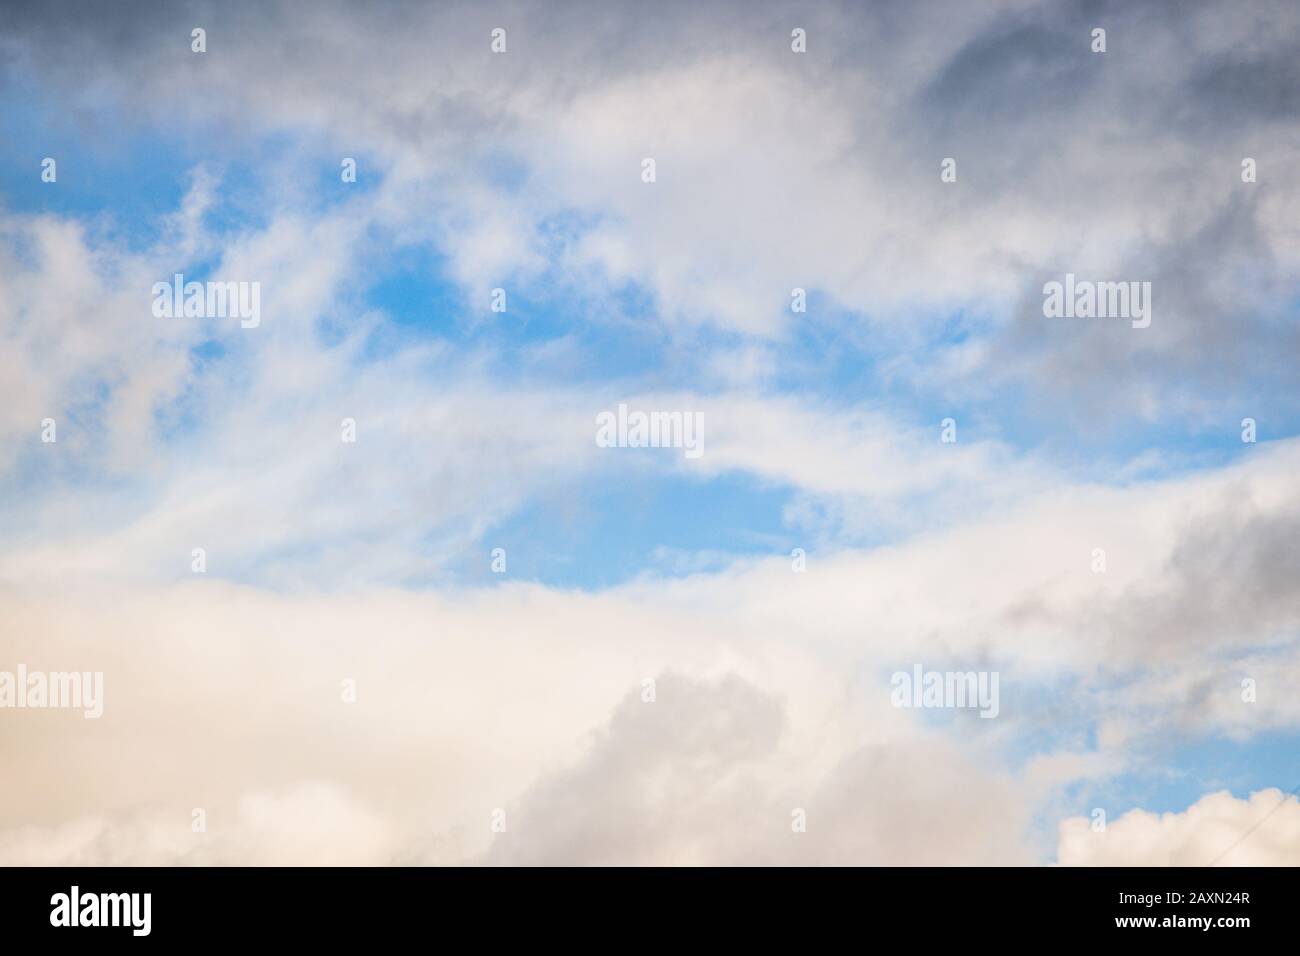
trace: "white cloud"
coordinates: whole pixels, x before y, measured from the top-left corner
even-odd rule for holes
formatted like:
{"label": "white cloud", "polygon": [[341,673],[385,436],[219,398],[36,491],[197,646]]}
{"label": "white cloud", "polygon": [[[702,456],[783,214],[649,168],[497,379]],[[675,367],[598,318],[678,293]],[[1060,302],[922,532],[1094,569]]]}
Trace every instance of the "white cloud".
{"label": "white cloud", "polygon": [[[323,783],[303,783],[275,793],[254,792],[240,797],[232,807],[187,807],[178,804],[166,809],[154,808],[113,815],[95,815],[49,828],[29,826],[0,834],[0,857],[8,866],[164,866],[377,865],[391,862],[397,848],[385,822],[353,801],[343,789]],[[200,833],[194,830],[196,820],[203,821]]]}
{"label": "white cloud", "polygon": [[1218,863],[1225,866],[1300,866],[1300,803],[1295,796],[1272,788],[1251,794],[1250,799],[1239,799],[1226,792],[1207,794],[1183,812],[1157,814],[1135,809],[1109,822],[1104,831],[1094,833],[1087,818],[1071,818],[1061,822],[1057,862],[1066,866],[1181,866],[1204,867]]}
{"label": "white cloud", "polygon": [[[105,670],[106,716],[91,729],[60,714],[7,714],[6,771],[23,784],[0,791],[0,860],[8,862],[1021,862],[1051,854],[1025,837],[1035,813],[1071,783],[1122,773],[1167,730],[1236,736],[1300,726],[1295,547],[1300,441],[1266,442],[1231,465],[1180,478],[1133,482],[1157,456],[1144,453],[1109,486],[1074,480],[1046,457],[963,431],[956,446],[886,410],[768,392],[800,337],[823,328],[879,357],[882,380],[974,402],[1029,382],[1034,404],[1064,392],[1088,417],[1235,423],[1240,397],[1220,384],[1292,374],[1293,328],[1269,310],[1294,299],[1298,191],[1273,172],[1297,165],[1288,106],[1250,96],[1255,76],[1285,79],[1295,49],[1292,10],[1255,22],[1212,4],[1177,35],[1156,31],[1146,12],[1116,12],[1112,35],[1143,38],[1143,56],[1089,60],[1069,18],[1019,3],[937,5],[903,16],[886,8],[828,8],[809,18],[810,54],[789,55],[785,21],[709,8],[641,19],[633,6],[512,11],[510,55],[486,52],[490,10],[410,7],[411,18],[358,16],[346,3],[294,8],[298,45],[231,11],[202,61],[158,45],[171,16],[123,5],[121,31],[20,17],[2,42],[15,69],[38,69],[52,97],[64,62],[75,92],[93,65],[98,105],[146,123],[179,118],[248,145],[287,130],[339,155],[360,154],[365,189],[325,210],[291,172],[269,171],[260,226],[224,235],[205,226],[228,185],[205,166],[151,248],[130,251],[94,224],[45,215],[0,216],[0,477],[12,485],[0,549],[0,653],[35,666]],[[807,539],[808,572],[794,575],[785,554],[728,565],[661,550],[687,578],[647,577],[595,594],[522,584],[451,587],[447,568],[528,503],[563,494],[585,521],[584,481],[614,482],[638,467],[704,480],[737,473],[792,492],[786,526]],[[710,326],[727,351],[699,356],[709,389],[500,375],[491,351],[403,341],[364,297],[393,250],[428,245],[473,305],[493,286],[561,288],[598,322],[630,280],[654,294],[648,320],[679,346]],[[1217,794],[1166,820],[1134,812],[1113,823],[1105,845],[1066,821],[1060,860],[1192,861],[1259,809]],[[1036,284],[1065,270],[1161,279],[1157,322],[1142,339],[1036,321]],[[910,663],[1002,671],[1001,719],[929,724],[887,705],[887,673]],[[192,261],[264,286],[263,323],[257,331],[151,318],[149,287]],[[704,459],[604,454],[593,445],[594,414],[620,401],[705,412]],[[1265,862],[1293,859],[1293,801],[1251,837]],[[1266,187],[1243,195],[1235,168],[1244,143],[1267,143]],[[790,314],[791,287],[815,290],[822,314]],[[212,337],[226,353],[201,370],[189,350]],[[204,840],[188,832],[190,806],[213,809]],[[643,706],[635,689],[646,676],[662,676],[660,700]],[[191,547],[208,549],[210,578],[187,575]],[[1045,749],[1014,772],[1016,745],[1046,737]],[[951,342],[942,325],[961,309],[972,336]],[[518,825],[494,841],[487,822],[498,806]],[[959,185],[937,182],[942,156],[959,157]],[[60,420],[58,447],[38,444],[43,417]],[[48,56],[49,29],[63,43],[89,57]],[[809,810],[808,834],[789,832],[792,807]],[[641,157],[657,158],[659,182],[638,181]],[[339,442],[341,418],[357,419],[357,445]],[[358,704],[339,701],[340,680],[358,680]],[[1186,90],[1217,105],[1187,116]],[[1079,724],[1096,721],[1096,745],[1080,742]]]}
{"label": "white cloud", "polygon": [[[214,578],[171,587],[68,574],[5,589],[6,656],[37,668],[105,671],[105,715],[92,729],[59,713],[9,713],[24,729],[9,739],[7,762],[23,785],[0,793],[0,820],[50,826],[157,805],[235,806],[243,795],[321,779],[341,788],[414,860],[591,858],[616,845],[642,861],[847,860],[1009,862],[1047,855],[1026,842],[1034,810],[1074,780],[1105,781],[1171,730],[1206,734],[1296,727],[1298,713],[1284,690],[1300,663],[1285,636],[1296,620],[1284,567],[1269,581],[1256,580],[1248,548],[1268,546],[1251,529],[1289,513],[1295,448],[1281,447],[1219,474],[1115,490],[1062,490],[1008,514],[870,552],[810,553],[808,571],[795,575],[783,556],[671,581],[645,579],[595,594],[518,584],[433,594],[351,587],[334,596],[233,586]],[[889,705],[888,673],[917,662],[931,669],[998,669],[1002,710],[993,722],[946,714],[936,723]],[[1186,551],[1188,517],[1236,555],[1242,576],[1221,586],[1253,588],[1256,614],[1210,601],[1195,632],[1182,632],[1177,609],[1208,596]],[[533,821],[514,843],[491,844],[490,813],[498,806]],[[1017,774],[1011,754],[1028,736],[1061,743]],[[1109,603],[1121,629],[1102,635],[1079,610]],[[784,842],[793,807],[810,810],[808,840]],[[1095,576],[1088,565],[1096,535],[1107,535],[1111,569]],[[1070,749],[1081,720],[1103,723],[1096,746]],[[1222,489],[1250,490],[1254,519],[1245,521]],[[1259,700],[1246,704],[1238,693],[1243,667],[1259,678]],[[639,702],[641,680],[662,677],[657,703]],[[358,681],[358,703],[340,701],[342,679]],[[1067,701],[1051,689],[1072,680]]]}

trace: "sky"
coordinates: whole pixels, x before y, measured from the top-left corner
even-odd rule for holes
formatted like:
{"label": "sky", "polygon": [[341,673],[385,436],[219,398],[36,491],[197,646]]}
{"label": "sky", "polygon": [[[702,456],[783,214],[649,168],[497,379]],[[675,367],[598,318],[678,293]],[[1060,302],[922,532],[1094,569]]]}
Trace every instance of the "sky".
{"label": "sky", "polygon": [[[1300,11],[1290,2],[1122,2],[626,3],[123,3],[10,2],[0,35],[0,671],[103,673],[103,713],[0,705],[0,864],[1300,865],[1300,103]],[[1046,315],[1046,284],[1082,281],[1149,284],[1150,320]],[[897,707],[892,676],[924,672],[997,674],[996,717],[958,706]],[[258,284],[259,318],[156,314],[154,284],[184,281]],[[699,450],[602,443],[598,422],[621,406],[698,421]]]}

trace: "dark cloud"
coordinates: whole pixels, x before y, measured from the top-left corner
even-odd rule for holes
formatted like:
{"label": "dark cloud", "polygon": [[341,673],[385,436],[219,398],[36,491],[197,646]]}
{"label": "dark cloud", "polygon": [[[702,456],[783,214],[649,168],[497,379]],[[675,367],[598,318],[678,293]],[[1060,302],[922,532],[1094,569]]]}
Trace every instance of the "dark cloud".
{"label": "dark cloud", "polygon": [[[633,274],[653,287],[678,249],[696,265],[658,290],[664,300],[697,289],[691,317],[712,322],[717,306],[789,260],[792,234],[802,255],[789,267],[851,311],[875,315],[889,301],[978,310],[1004,289],[1022,290],[995,304],[987,358],[949,385],[957,392],[990,387],[1035,397],[1032,410],[1102,432],[1128,419],[1203,426],[1206,415],[1243,404],[1263,420],[1294,421],[1300,414],[1295,374],[1300,258],[1294,223],[1300,155],[1300,7],[1281,1],[1164,3],[974,4],[953,2],[818,5],[674,3],[649,11],[634,4],[320,4],[88,3],[13,3],[1,46],[10,76],[34,76],[57,88],[69,114],[90,108],[106,135],[114,108],[128,121],[171,134],[166,124],[220,121],[223,138],[302,128],[375,152],[380,162],[426,164],[432,176],[479,186],[477,157],[502,154],[543,173],[529,182],[542,217],[579,201],[566,191],[581,179],[536,143],[531,116],[558,118],[583,97],[632,86],[649,96],[676,71],[713,63],[729,81],[762,80],[750,114],[779,133],[790,113],[764,114],[774,91],[798,90],[814,123],[717,158],[713,129],[736,118],[709,106],[710,88],[694,88],[678,112],[691,117],[679,160],[700,148],[718,172],[708,197],[664,208],[670,242],[640,246]],[[1151,281],[1156,302],[1152,329],[1043,320],[1041,286],[1068,271],[1093,279]],[[778,142],[791,151],[756,194],[729,185]],[[845,138],[832,169],[798,160],[831,133]],[[512,56],[492,59],[486,52],[487,31],[499,22],[510,29]],[[961,185],[936,196],[937,161],[957,157]],[[787,40],[793,24],[809,29],[810,54],[791,57]],[[899,332],[868,339],[886,354],[918,344]],[[189,54],[188,29],[202,23],[209,31],[209,55]],[[753,229],[738,223],[745,210],[757,210],[782,229]],[[1241,184],[1239,162],[1247,154],[1259,161],[1260,183]],[[852,187],[830,200],[817,189],[828,172]],[[900,247],[914,253],[904,269],[875,264]],[[1090,52],[1090,29],[1107,29],[1107,53]],[[806,221],[793,223],[781,196],[802,202]],[[667,226],[652,218],[629,220],[631,233]],[[648,120],[639,135],[651,144],[665,131]],[[857,233],[860,224],[861,248],[837,237]]]}

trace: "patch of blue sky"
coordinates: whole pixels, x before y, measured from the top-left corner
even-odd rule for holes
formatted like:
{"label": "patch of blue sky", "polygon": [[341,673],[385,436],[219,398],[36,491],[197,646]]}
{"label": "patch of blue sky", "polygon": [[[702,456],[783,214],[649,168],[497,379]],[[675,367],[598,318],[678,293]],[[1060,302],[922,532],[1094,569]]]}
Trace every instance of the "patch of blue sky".
{"label": "patch of blue sky", "polygon": [[529,166],[523,158],[507,150],[499,149],[484,153],[479,159],[478,168],[489,185],[501,191],[514,194],[521,192],[529,179]]}
{"label": "patch of blue sky", "polygon": [[1132,808],[1154,813],[1181,812],[1208,793],[1226,790],[1242,800],[1253,792],[1271,788],[1300,794],[1300,735],[1293,731],[1260,732],[1244,740],[1215,736],[1185,736],[1168,742],[1165,746],[1139,755],[1139,762],[1125,773],[1106,779],[1078,783],[1066,793],[1071,812],[1086,816],[1096,806],[1106,810],[1109,820]]}
{"label": "patch of blue sky", "polygon": [[363,361],[379,359],[411,343],[435,339],[460,347],[472,347],[494,356],[492,371],[512,381],[557,375],[568,384],[638,378],[662,384],[673,353],[673,343],[647,314],[653,304],[642,288],[625,284],[600,296],[584,292],[560,276],[550,275],[519,283],[501,282],[506,294],[506,312],[493,312],[490,298],[473,302],[465,289],[448,275],[446,258],[429,245],[390,247],[381,244],[382,253],[374,256],[369,272],[374,279],[359,295],[360,308],[380,310],[390,321],[373,335],[361,357]]}
{"label": "patch of blue sky", "polygon": [[203,403],[199,400],[203,384],[221,372],[229,372],[231,352],[226,343],[214,338],[200,342],[189,349],[189,359],[195,378],[180,394],[153,408],[154,432],[163,444],[172,445],[203,432],[206,423],[202,417],[206,409]]}
{"label": "patch of blue sky", "polygon": [[[1300,733],[1267,729],[1240,740],[1190,727],[1184,731],[1167,734],[1128,751],[1125,763],[1113,773],[1090,776],[1063,786],[1059,799],[1046,804],[1031,828],[1040,846],[1055,849],[1056,826],[1063,815],[1090,818],[1096,807],[1105,810],[1109,824],[1134,808],[1153,813],[1182,812],[1209,793],[1227,790],[1240,800],[1257,791],[1274,787],[1284,792],[1300,787]],[[1000,671],[999,719],[982,722],[975,711],[923,710],[920,718],[934,725],[950,725],[958,719],[969,732],[994,731],[1002,720],[1015,720],[1014,735],[999,747],[1003,757],[1016,773],[1023,773],[1033,759],[1059,753],[1086,754],[1097,752],[1097,723],[1104,715],[1104,704],[1075,678],[1041,682],[1016,680],[1014,673],[1004,668]],[[926,669],[979,669],[981,665],[971,662],[926,661]]]}
{"label": "patch of blue sky", "polygon": [[[177,209],[188,185],[188,162],[181,144],[170,137],[123,135],[107,117],[64,116],[44,105],[39,91],[16,77],[10,77],[5,109],[0,111],[0,137],[7,145],[0,153],[0,196],[7,211],[28,214],[51,214],[95,220],[128,250],[147,248],[158,239],[163,218]],[[42,160],[47,157],[56,160],[56,182],[41,182]]]}
{"label": "patch of blue sky", "polygon": [[[630,468],[613,481],[598,476],[533,501],[482,536],[481,546],[458,556],[451,569],[463,582],[485,584],[524,580],[560,588],[596,590],[620,585],[646,574],[675,577],[718,568],[743,557],[787,556],[800,540],[780,520],[789,492],[741,474],[727,474],[709,481]],[[490,567],[490,551],[496,546],[507,550],[507,574],[494,574]],[[669,449],[616,449],[609,454],[638,455],[681,454]]]}
{"label": "patch of blue sky", "polygon": [[[1065,787],[1059,806],[1068,815],[1088,816],[1095,807],[1105,809],[1110,820],[1131,808],[1153,812],[1180,812],[1208,793],[1226,789],[1241,799],[1258,790],[1275,787],[1285,791],[1300,785],[1300,733],[1266,730],[1235,740],[1192,727],[1147,742],[1130,752],[1128,761],[1117,773],[1080,780]],[[1013,671],[1000,670],[999,719],[1015,720],[1016,734],[1003,753],[1009,764],[1022,772],[1034,758],[1060,753],[1096,753],[1098,720],[1104,716],[1104,703],[1075,678],[1044,682],[1017,680]],[[927,669],[978,669],[980,665],[968,662],[925,662]],[[934,720],[953,719],[951,711],[934,711]]]}
{"label": "patch of blue sky", "polygon": [[[783,339],[773,381],[779,391],[880,410],[904,428],[938,428],[941,420],[950,416],[958,422],[959,441],[997,441],[1020,453],[1034,453],[1080,479],[1116,483],[1172,477],[1229,463],[1251,450],[1241,439],[1241,418],[1256,417],[1260,442],[1300,434],[1300,405],[1278,399],[1278,390],[1265,381],[1244,389],[1237,398],[1240,413],[1225,414],[1221,421],[1180,411],[1176,406],[1163,415],[1110,416],[1084,428],[1035,392],[1035,382],[1012,378],[966,388],[954,382],[940,363],[945,351],[978,340],[992,341],[999,333],[994,320],[974,305],[948,313],[920,311],[908,321],[915,327],[905,341],[884,334],[869,316],[841,309],[815,290],[809,290],[807,316],[798,315]],[[904,375],[894,361],[905,357]]]}
{"label": "patch of blue sky", "polygon": [[[7,145],[0,153],[0,200],[9,211],[28,214],[51,213],[86,220],[126,250],[139,251],[160,241],[167,218],[178,210],[200,167],[217,177],[217,201],[205,212],[204,225],[218,236],[264,227],[279,197],[322,211],[376,188],[382,178],[366,154],[353,155],[361,170],[354,184],[341,181],[341,157],[307,135],[283,132],[264,135],[251,145],[217,123],[186,123],[160,130],[124,113],[81,110],[68,115],[54,108],[39,86],[20,74],[7,74],[6,107],[0,114],[0,137]],[[56,160],[57,180],[52,183],[41,182],[42,162],[47,156]]]}

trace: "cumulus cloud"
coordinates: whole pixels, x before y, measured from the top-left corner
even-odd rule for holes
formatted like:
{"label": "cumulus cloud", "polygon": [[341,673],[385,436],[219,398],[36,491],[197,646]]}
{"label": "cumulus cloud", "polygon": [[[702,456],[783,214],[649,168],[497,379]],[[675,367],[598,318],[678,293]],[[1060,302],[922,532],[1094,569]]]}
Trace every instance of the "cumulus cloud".
{"label": "cumulus cloud", "polygon": [[1206,795],[1183,812],[1157,814],[1135,809],[1109,822],[1104,831],[1093,831],[1088,818],[1069,818],[1060,824],[1058,863],[1073,866],[1264,866],[1300,866],[1300,804],[1295,795],[1272,788],[1253,793],[1247,799],[1237,798],[1225,791]]}
{"label": "cumulus cloud", "polygon": [[[783,709],[779,700],[732,675],[709,684],[669,673],[656,683],[653,703],[636,691],[627,696],[579,763],[540,782],[522,796],[482,862],[491,864],[802,865],[936,865],[1022,863],[1031,858],[1023,841],[1024,806],[1010,782],[989,773],[948,743],[919,734],[884,746],[866,746],[843,755],[820,779],[799,770],[805,762],[798,753],[782,752]],[[956,787],[963,793],[960,813],[954,813],[950,795]]]}

